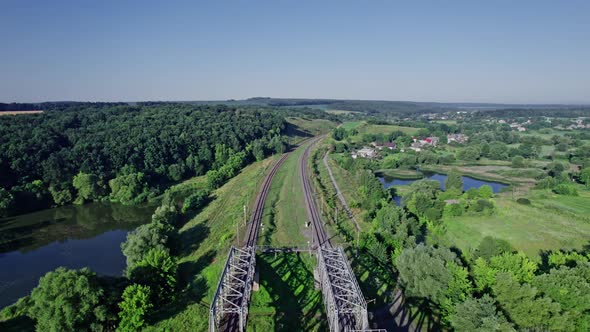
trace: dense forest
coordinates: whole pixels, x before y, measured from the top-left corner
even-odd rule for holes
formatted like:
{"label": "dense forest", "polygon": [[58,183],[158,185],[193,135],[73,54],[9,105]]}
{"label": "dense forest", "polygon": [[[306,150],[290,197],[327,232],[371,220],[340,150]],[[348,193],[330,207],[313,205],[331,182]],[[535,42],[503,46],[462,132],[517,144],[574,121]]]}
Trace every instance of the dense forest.
{"label": "dense forest", "polygon": [[106,199],[129,204],[141,201],[158,194],[168,184],[192,176],[205,174],[210,170],[221,170],[214,174],[217,185],[232,175],[248,160],[260,159],[269,153],[282,152],[286,144],[281,134],[285,127],[284,116],[270,109],[251,106],[200,106],[176,104],[163,104],[151,106],[135,106],[112,104],[83,104],[68,104],[42,114],[0,117],[0,213],[7,214],[47,206]]}

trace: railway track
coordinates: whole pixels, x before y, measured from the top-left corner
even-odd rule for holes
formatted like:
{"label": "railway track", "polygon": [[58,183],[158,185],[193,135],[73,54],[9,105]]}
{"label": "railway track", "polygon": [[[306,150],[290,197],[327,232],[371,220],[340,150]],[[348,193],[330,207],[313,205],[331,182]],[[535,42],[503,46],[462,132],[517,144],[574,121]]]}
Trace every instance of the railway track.
{"label": "railway track", "polygon": [[290,153],[289,152],[282,155],[263,180],[261,188],[256,197],[247,227],[243,247],[231,247],[210,310],[209,331],[245,331],[246,320],[248,315],[248,309],[254,276],[256,247],[265,202],[271,187],[273,178]]}
{"label": "railway track", "polygon": [[290,155],[290,152],[284,154],[274,166],[264,180],[260,191],[255,200],[254,207],[247,228],[244,247],[254,247],[256,244],[261,223],[265,202],[271,187],[273,177],[289,155]]}
{"label": "railway track", "polygon": [[322,291],[322,295],[331,332],[358,331],[368,331],[368,321],[367,304],[342,247],[333,247],[322,223],[308,174],[308,160],[311,149],[322,137],[318,137],[313,140],[305,150],[300,161],[300,173],[303,184],[304,196],[309,219],[312,224],[315,245],[311,248],[316,250],[318,259],[318,270]]}
{"label": "railway track", "polygon": [[314,139],[306,148],[300,160],[300,174],[303,185],[306,207],[308,214],[308,218],[312,225],[313,233],[313,237],[315,242],[311,249],[315,249],[323,246],[326,247],[331,248],[331,244],[328,236],[322,224],[321,217],[316,202],[314,198],[307,167],[309,155],[312,148],[321,138],[321,137]]}

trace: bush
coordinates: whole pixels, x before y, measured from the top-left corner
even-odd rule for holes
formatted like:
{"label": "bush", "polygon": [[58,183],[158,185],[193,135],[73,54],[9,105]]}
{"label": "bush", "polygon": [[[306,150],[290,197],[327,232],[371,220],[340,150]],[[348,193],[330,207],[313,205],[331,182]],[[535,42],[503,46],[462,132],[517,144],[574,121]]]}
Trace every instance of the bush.
{"label": "bush", "polygon": [[150,287],[134,284],[125,288],[122,297],[122,301],[118,305],[121,310],[119,313],[120,321],[117,331],[120,332],[129,332],[140,331],[144,324],[144,318],[153,305],[149,301],[151,293]]}
{"label": "bush", "polygon": [[576,188],[572,185],[569,184],[565,184],[561,183],[563,184],[559,184],[552,190],[556,193],[562,195],[574,196],[578,196],[578,193]]}
{"label": "bush", "polygon": [[524,157],[520,156],[515,156],[512,160],[512,167],[518,168],[522,168],[525,167],[525,161]]}
{"label": "bush", "polygon": [[173,230],[171,226],[152,221],[151,223],[140,226],[128,234],[126,241],[121,244],[121,248],[127,260],[127,272],[129,273],[139,261],[141,261],[150,249],[168,250],[167,247],[169,236]]}
{"label": "bush", "polygon": [[202,190],[195,193],[185,198],[182,209],[182,213],[184,214],[190,211],[196,211],[203,207],[207,202],[208,197],[210,192]]}
{"label": "bush", "polygon": [[474,211],[479,212],[483,212],[486,210],[493,210],[494,206],[493,203],[487,200],[483,199],[478,199],[474,205],[472,207]]}
{"label": "bush", "polygon": [[158,249],[153,248],[149,250],[141,261],[137,262],[130,274],[130,278],[135,282],[149,287],[153,290],[152,299],[153,303],[158,303],[167,302],[172,299],[176,285],[177,263],[174,258],[170,256],[168,250]]}
{"label": "bush", "polygon": [[552,177],[548,176],[548,177],[542,179],[538,181],[535,187],[539,189],[549,189],[553,188],[556,184],[556,180]]}
{"label": "bush", "polygon": [[445,216],[460,216],[463,214],[463,210],[464,210],[461,204],[447,204],[445,207],[444,212]]}
{"label": "bush", "polygon": [[491,257],[499,255],[506,253],[510,253],[515,250],[508,241],[501,239],[496,238],[489,236],[485,236],[482,240],[478,246],[475,251],[475,258],[481,257],[489,261]]}
{"label": "bush", "polygon": [[36,319],[36,331],[85,331],[89,330],[96,331],[101,330],[108,317],[108,311],[103,304],[103,289],[99,286],[96,275],[87,268],[79,270],[70,270],[60,266],[54,271],[49,272],[44,276],[40,278],[39,285],[32,291],[31,298],[33,305],[29,312],[31,318]]}
{"label": "bush", "polygon": [[523,205],[531,205],[531,201],[529,199],[525,198],[518,198],[516,202]]}
{"label": "bush", "polygon": [[441,209],[435,207],[431,207],[427,209],[425,213],[425,217],[430,221],[436,221],[440,220],[442,216],[442,212]]}
{"label": "bush", "polygon": [[493,190],[491,186],[487,185],[484,185],[479,188],[479,196],[482,198],[487,199],[492,198],[493,194]]}
{"label": "bush", "polygon": [[145,174],[141,172],[132,173],[124,173],[109,181],[109,186],[111,189],[110,200],[114,202],[119,202],[126,205],[138,204],[146,200],[149,194],[149,188]]}

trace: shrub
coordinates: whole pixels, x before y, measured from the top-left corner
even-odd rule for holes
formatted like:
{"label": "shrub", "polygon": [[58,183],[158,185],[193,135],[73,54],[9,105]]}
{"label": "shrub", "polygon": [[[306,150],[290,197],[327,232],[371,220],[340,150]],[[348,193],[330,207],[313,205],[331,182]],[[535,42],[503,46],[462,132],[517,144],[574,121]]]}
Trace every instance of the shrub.
{"label": "shrub", "polygon": [[207,202],[208,197],[210,192],[206,191],[198,191],[185,198],[182,209],[182,213],[184,214],[188,212],[189,211],[194,211],[198,210],[204,206]]}
{"label": "shrub", "polygon": [[516,202],[523,205],[530,205],[531,203],[531,201],[529,199],[525,198],[518,198]]}
{"label": "shrub", "polygon": [[479,195],[481,198],[488,199],[492,197],[493,195],[493,190],[491,186],[487,185],[484,185],[479,188]]}
{"label": "shrub", "polygon": [[578,196],[578,194],[577,190],[573,185],[565,184],[561,183],[563,184],[559,184],[552,190],[556,193],[562,195],[574,196]]}
{"label": "shrub", "polygon": [[515,156],[512,160],[512,167],[518,168],[522,168],[525,167],[525,161],[524,157],[520,156]]}
{"label": "shrub", "polygon": [[554,178],[549,176],[538,181],[535,187],[539,189],[549,189],[553,188],[556,184],[556,182]]}
{"label": "shrub", "polygon": [[31,298],[33,304],[29,312],[30,316],[36,320],[36,331],[67,331],[100,330],[107,318],[107,308],[102,304],[104,291],[99,285],[95,274],[86,268],[79,270],[70,270],[60,266],[54,271],[49,272],[44,276],[40,278],[39,285],[32,291]]}
{"label": "shrub", "polygon": [[153,248],[149,250],[145,255],[143,259],[137,263],[131,272],[130,277],[133,281],[143,285],[148,286],[154,291],[152,295],[153,302],[167,302],[172,299],[173,292],[176,286],[177,263],[167,250]]}
{"label": "shrub", "polygon": [[445,206],[444,213],[447,216],[461,216],[463,213],[463,207],[459,204],[448,204]]}
{"label": "shrub", "polygon": [[493,210],[494,206],[490,201],[483,199],[478,199],[474,205],[471,207],[477,212],[482,212],[486,210]]}
{"label": "shrub", "polygon": [[126,241],[121,244],[121,249],[127,260],[127,269],[128,273],[133,269],[138,262],[142,260],[149,250],[153,248],[163,250],[167,250],[167,242],[172,229],[171,225],[166,225],[152,221],[151,223],[140,226],[128,234]]}
{"label": "shrub", "polygon": [[506,253],[510,253],[514,251],[514,249],[508,241],[501,239],[496,238],[489,236],[485,236],[482,240],[478,246],[475,251],[475,257],[482,257],[488,261],[491,257],[499,255]]}
{"label": "shrub", "polygon": [[144,324],[144,318],[153,305],[149,301],[151,293],[150,287],[136,284],[126,287],[122,296],[122,301],[118,305],[121,310],[119,313],[120,321],[117,331],[120,332],[132,332],[141,330]]}

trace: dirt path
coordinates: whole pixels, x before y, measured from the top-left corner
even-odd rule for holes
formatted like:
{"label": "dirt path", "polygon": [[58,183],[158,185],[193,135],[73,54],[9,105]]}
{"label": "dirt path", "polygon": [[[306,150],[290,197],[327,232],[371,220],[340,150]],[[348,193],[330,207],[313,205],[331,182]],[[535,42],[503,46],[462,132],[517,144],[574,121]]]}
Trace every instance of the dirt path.
{"label": "dirt path", "polygon": [[336,191],[337,195],[347,214],[350,219],[352,220],[357,231],[361,231],[358,223],[346,201],[334,177],[331,169],[327,162],[328,152],[326,152],[323,158],[323,162],[328,172],[331,179],[331,181]]}

